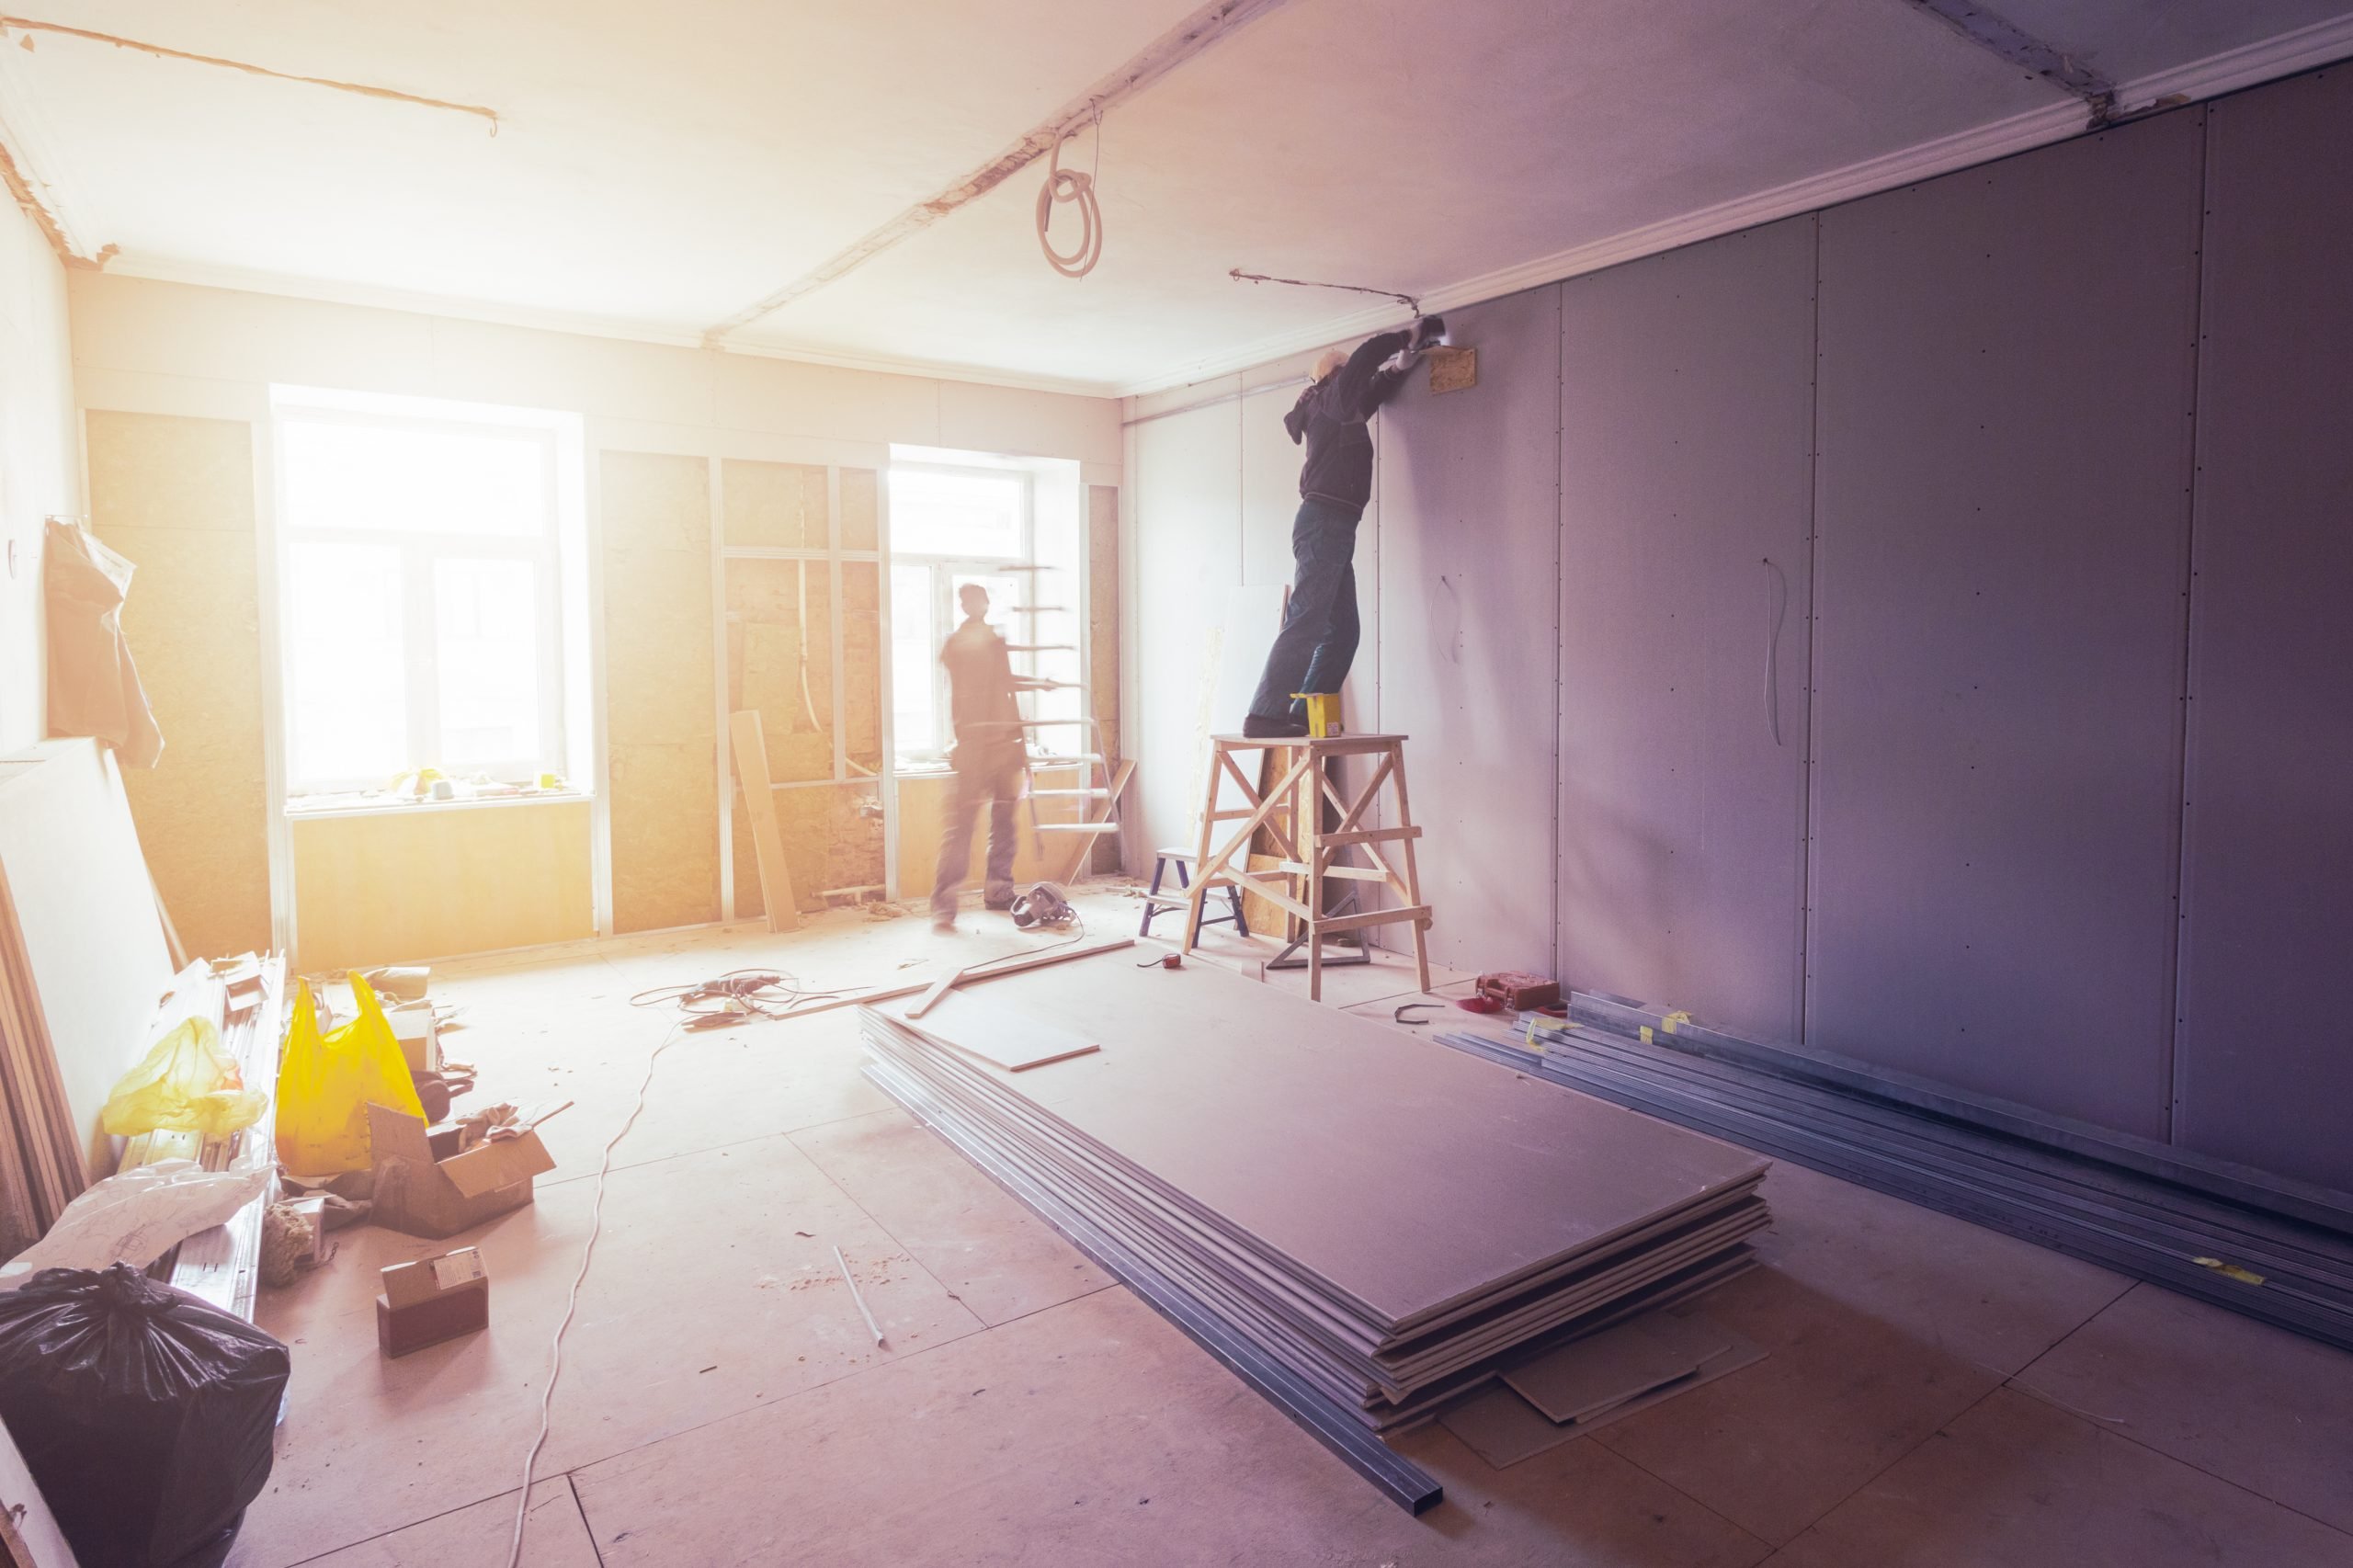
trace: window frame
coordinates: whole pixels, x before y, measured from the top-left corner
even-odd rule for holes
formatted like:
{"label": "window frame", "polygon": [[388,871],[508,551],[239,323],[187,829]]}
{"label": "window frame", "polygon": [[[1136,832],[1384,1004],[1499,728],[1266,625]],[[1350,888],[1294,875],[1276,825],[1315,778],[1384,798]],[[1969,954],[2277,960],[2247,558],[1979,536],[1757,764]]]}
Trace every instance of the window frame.
{"label": "window frame", "polygon": [[[1005,556],[938,553],[901,550],[897,545],[897,509],[893,505],[893,534],[886,562],[892,574],[901,565],[924,567],[929,574],[933,631],[926,658],[933,691],[933,731],[930,746],[919,751],[910,748],[907,736],[893,731],[891,763],[899,772],[922,774],[947,770],[949,751],[953,745],[949,678],[938,656],[941,644],[961,621],[955,600],[956,576],[1013,576],[1023,585],[1008,614],[1020,615],[1032,607],[1037,585],[1036,550],[1037,506],[1035,474],[1025,469],[930,461],[892,461],[887,472],[914,472],[1016,482],[1019,490],[1019,554]],[[1034,673],[1035,655],[1018,653],[1012,655],[1017,679]]]}
{"label": "window frame", "polygon": [[[295,547],[307,542],[392,547],[401,558],[404,742],[408,767],[434,767],[508,783],[529,783],[544,773],[565,774],[568,756],[561,535],[563,441],[557,428],[538,421],[383,412],[281,398],[272,407],[278,524],[275,528],[282,656],[280,701],[284,721],[287,766],[283,794],[288,801],[386,788],[392,780],[383,777],[304,776],[296,771],[302,754],[295,697]],[[300,425],[336,425],[384,430],[486,435],[527,442],[539,448],[542,511],[540,528],[531,536],[303,525],[292,515],[288,486],[289,431]],[[449,766],[441,760],[440,689],[436,563],[444,559],[523,561],[534,567],[540,735],[536,755]]]}

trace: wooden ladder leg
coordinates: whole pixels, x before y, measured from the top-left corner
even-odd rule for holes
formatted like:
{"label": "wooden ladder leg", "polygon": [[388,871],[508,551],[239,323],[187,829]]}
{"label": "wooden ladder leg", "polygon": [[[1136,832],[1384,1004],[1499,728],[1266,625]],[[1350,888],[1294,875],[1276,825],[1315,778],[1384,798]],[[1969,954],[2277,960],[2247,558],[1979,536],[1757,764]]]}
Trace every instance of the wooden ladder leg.
{"label": "wooden ladder leg", "polygon": [[1310,912],[1307,926],[1311,1001],[1321,1001],[1324,847],[1321,841],[1322,797],[1322,762],[1318,760],[1302,775],[1294,798],[1294,817],[1300,819],[1296,841],[1308,868],[1306,904]]}
{"label": "wooden ladder leg", "polygon": [[[1412,827],[1408,790],[1402,744],[1392,743],[1389,749],[1398,811],[1398,827]],[[1431,989],[1427,943],[1427,921],[1418,918],[1412,923],[1419,989],[1426,994]],[[1410,903],[1416,907],[1424,903],[1419,885],[1414,837],[1408,836],[1400,841]]]}
{"label": "wooden ladder leg", "polygon": [[1211,839],[1222,776],[1222,746],[1212,737],[1206,796],[1200,813],[1197,852],[1184,911],[1185,922],[1180,951],[1188,954],[1196,950],[1204,910],[1205,896],[1211,882]]}

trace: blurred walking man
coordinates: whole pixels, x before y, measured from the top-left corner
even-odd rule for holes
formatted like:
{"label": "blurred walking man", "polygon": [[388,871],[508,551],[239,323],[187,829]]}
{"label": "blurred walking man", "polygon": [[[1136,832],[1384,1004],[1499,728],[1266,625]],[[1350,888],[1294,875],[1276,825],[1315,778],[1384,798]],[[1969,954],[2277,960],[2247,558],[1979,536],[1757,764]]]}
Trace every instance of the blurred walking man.
{"label": "blurred walking man", "polygon": [[985,621],[988,593],[978,584],[966,584],[958,594],[965,619],[948,639],[939,656],[949,676],[954,744],[949,756],[954,775],[931,902],[934,930],[953,931],[958,904],[957,894],[970,859],[976,818],[983,802],[989,806],[990,828],[983,893],[988,909],[1009,910],[1015,894],[1016,808],[1025,774],[1026,744],[1006,644]]}

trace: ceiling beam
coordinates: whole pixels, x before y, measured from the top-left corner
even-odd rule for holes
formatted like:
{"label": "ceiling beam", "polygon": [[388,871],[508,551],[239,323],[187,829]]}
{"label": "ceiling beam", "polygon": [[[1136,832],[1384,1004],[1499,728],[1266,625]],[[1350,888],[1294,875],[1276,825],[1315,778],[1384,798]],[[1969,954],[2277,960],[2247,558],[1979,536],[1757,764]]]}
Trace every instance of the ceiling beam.
{"label": "ceiling beam", "polygon": [[2031,35],[1992,10],[1966,0],[1903,0],[1910,7],[1934,17],[1981,49],[2084,101],[2090,112],[2089,127],[2097,129],[2113,118],[2117,102],[2117,85],[2082,60]]}
{"label": "ceiling beam", "polygon": [[1103,76],[1002,152],[926,200],[915,204],[813,268],[731,316],[704,335],[706,347],[722,347],[727,337],[778,310],[830,284],[892,246],[983,196],[1112,108],[1259,17],[1281,7],[1289,0],[1210,0],[1116,69]]}

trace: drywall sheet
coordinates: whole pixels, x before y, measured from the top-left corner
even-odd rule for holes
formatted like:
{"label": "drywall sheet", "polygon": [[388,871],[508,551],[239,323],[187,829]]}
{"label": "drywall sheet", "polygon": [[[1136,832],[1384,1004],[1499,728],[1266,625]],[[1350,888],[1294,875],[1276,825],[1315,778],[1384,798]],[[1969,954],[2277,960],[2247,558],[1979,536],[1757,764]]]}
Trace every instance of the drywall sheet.
{"label": "drywall sheet", "polygon": [[111,1142],[98,1127],[98,1116],[114,1085],[142,1054],[157,999],[174,974],[132,816],[110,758],[94,739],[54,739],[0,762],[0,863],[15,909],[66,1100],[84,1139],[93,1180],[113,1172]]}
{"label": "drywall sheet", "polygon": [[1575,987],[1663,1002],[1748,1038],[1793,1041],[1800,1033],[1812,486],[1814,221],[1807,216],[1570,280],[1562,286],[1559,975]]}
{"label": "drywall sheet", "polygon": [[1205,736],[1210,725],[1238,727],[1241,714],[1211,716],[1211,693],[1227,591],[1243,582],[1238,472],[1241,456],[1235,404],[1224,403],[1134,425],[1128,476],[1135,489],[1130,549],[1134,622],[1124,633],[1131,654],[1136,706],[1130,726],[1137,770],[1130,799],[1138,807],[1142,835],[1125,846],[1133,864],[1160,846],[1183,843],[1199,805]]}
{"label": "drywall sheet", "polygon": [[1379,684],[1381,729],[1411,737],[1405,755],[1423,899],[1434,911],[1428,950],[1433,960],[1471,969],[1550,970],[1554,954],[1552,895],[1541,869],[1552,862],[1556,790],[1556,648],[1560,382],[1560,289],[1550,286],[1447,314],[1454,343],[1479,350],[1479,384],[1466,391],[1433,395],[1417,369],[1378,416],[1381,520]]}
{"label": "drywall sheet", "polygon": [[589,801],[582,799],[446,807],[419,806],[297,816],[292,824],[295,895],[301,964],[307,970],[341,970],[593,937]]}
{"label": "drywall sheet", "polygon": [[2211,108],[2194,539],[2183,938],[2177,1062],[2177,1141],[2201,1152],[2353,1191],[2353,1142],[2346,1128],[2353,1075],[2343,1020],[2353,1014],[2353,968],[2344,950],[2353,917],[2353,817],[2345,789],[2353,773],[2353,447],[2345,438],[2345,410],[2353,401],[2353,298],[2345,282],[2353,217],[2342,195],[2343,169],[2353,165],[2353,74],[2334,70],[2222,101]]}
{"label": "drywall sheet", "polygon": [[190,953],[218,955],[269,947],[271,937],[258,582],[255,515],[256,472],[251,426],[242,422],[91,410],[86,417],[92,526],[97,536],[138,567],[120,618],[166,745],[156,768],[127,770],[124,781],[149,863],[176,926]]}
{"label": "drywall sheet", "polygon": [[1819,442],[1809,1041],[1823,1048],[2148,1137],[2167,1133],[2201,123],[2190,112],[2158,119],[1829,210],[1820,217]]}
{"label": "drywall sheet", "polygon": [[718,755],[709,468],[701,458],[608,451],[601,454],[600,484],[610,849],[614,928],[625,932],[709,922],[719,918]]}

